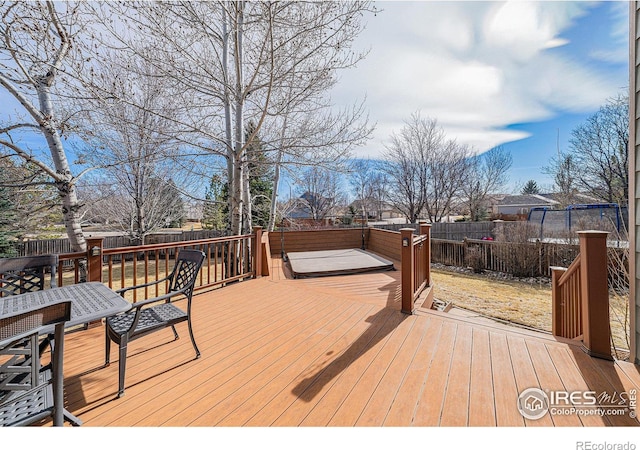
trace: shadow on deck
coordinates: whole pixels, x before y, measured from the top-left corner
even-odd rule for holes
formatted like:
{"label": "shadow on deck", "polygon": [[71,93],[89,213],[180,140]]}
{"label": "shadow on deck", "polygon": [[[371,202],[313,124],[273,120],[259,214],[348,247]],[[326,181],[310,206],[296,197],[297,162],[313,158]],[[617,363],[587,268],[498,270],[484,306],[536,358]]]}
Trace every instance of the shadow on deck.
{"label": "shadow on deck", "polygon": [[[410,316],[400,313],[399,271],[292,280],[276,258],[270,276],[238,283],[194,296],[194,331],[203,356],[196,361],[188,338],[173,341],[171,330],[130,343],[125,396],[117,400],[117,355],[114,350],[111,367],[104,367],[104,330],[100,327],[68,335],[65,348],[66,400],[68,409],[88,426],[427,426],[638,426],[638,421],[628,413],[617,416],[588,414],[546,415],[534,421],[521,416],[517,404],[519,393],[534,386],[545,391],[593,391],[610,395],[626,395],[640,387],[640,373],[634,364],[591,359],[574,342],[557,340],[549,335],[426,310]],[[186,327],[178,327],[178,332],[186,337]]]}

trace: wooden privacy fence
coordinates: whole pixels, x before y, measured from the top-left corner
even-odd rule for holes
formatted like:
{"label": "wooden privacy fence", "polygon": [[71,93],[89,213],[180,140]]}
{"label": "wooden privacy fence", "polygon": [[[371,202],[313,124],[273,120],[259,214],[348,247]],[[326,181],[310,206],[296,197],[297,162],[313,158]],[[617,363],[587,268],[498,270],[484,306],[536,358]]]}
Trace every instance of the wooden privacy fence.
{"label": "wooden privacy fence", "polygon": [[578,231],[580,242],[580,253],[568,268],[552,267],[552,331],[554,336],[581,340],[587,353],[600,358],[611,359],[611,337],[609,311],[607,232],[595,231]]}
{"label": "wooden privacy fence", "polygon": [[369,237],[367,243],[367,248],[372,251],[379,254],[395,260],[400,261],[402,257],[402,246],[401,233],[398,231],[393,231],[374,228],[369,229]]}
{"label": "wooden privacy fence", "polygon": [[[431,223],[431,238],[461,241],[466,238],[473,239],[480,239],[488,237],[495,237],[494,233],[496,226],[496,222],[456,222],[452,223],[444,222]],[[404,228],[413,228],[417,234],[419,231],[420,223],[412,223],[408,224],[376,224],[372,226],[377,229],[383,229],[393,231],[399,231]]]}
{"label": "wooden privacy fence", "polygon": [[506,273],[521,277],[527,277],[550,276],[549,268],[553,266],[568,266],[575,258],[579,251],[579,246],[566,244],[541,242],[539,241],[522,243],[467,239],[460,241],[444,240],[431,238],[431,262],[458,267],[469,267],[478,272],[485,270]]}
{"label": "wooden privacy fence", "polygon": [[[71,247],[68,238],[60,238],[58,239],[30,240],[18,243],[16,249],[19,256],[26,256],[46,254],[64,254],[71,253]],[[155,233],[147,235],[146,240],[146,245],[169,243],[196,240],[207,239],[221,237],[223,233],[217,230],[196,230],[194,231],[185,231],[169,233]],[[113,248],[130,247],[136,245],[130,237],[122,235],[120,236],[110,236],[102,237],[103,248]],[[88,234],[86,239],[93,239],[92,234]]]}

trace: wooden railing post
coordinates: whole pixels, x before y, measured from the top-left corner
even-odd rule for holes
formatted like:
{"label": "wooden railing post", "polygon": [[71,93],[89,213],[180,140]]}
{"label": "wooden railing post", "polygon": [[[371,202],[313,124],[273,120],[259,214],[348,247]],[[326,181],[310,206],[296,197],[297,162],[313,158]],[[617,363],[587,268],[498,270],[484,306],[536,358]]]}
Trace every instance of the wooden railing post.
{"label": "wooden railing post", "polygon": [[610,324],[609,312],[608,274],[607,251],[607,232],[599,231],[578,231],[580,244],[581,270],[582,311],[583,327],[583,344],[587,353],[593,356],[611,360]]}
{"label": "wooden railing post", "polygon": [[413,265],[413,238],[414,228],[403,228],[399,230],[401,234],[401,289],[402,313],[411,314],[413,313],[414,286],[413,280],[414,276]]}
{"label": "wooden railing post", "polygon": [[97,237],[93,238],[87,238],[87,281],[91,282],[95,281],[102,282],[102,261],[103,237]]}
{"label": "wooden railing post", "polygon": [[252,267],[254,274],[254,278],[258,278],[262,276],[262,226],[253,226],[253,236],[252,263]]}
{"label": "wooden railing post", "polygon": [[427,280],[427,286],[431,286],[430,266],[431,258],[431,229],[432,225],[427,223],[421,223],[419,231],[421,236],[426,234],[427,238],[424,245],[426,245],[426,249],[424,253],[424,279]]}
{"label": "wooden railing post", "polygon": [[550,267],[552,278],[551,282],[552,294],[552,334],[555,336],[560,336],[564,337],[563,316],[563,306],[564,301],[558,282],[560,278],[567,270],[566,268],[558,267]]}
{"label": "wooden railing post", "polygon": [[[104,237],[86,238],[87,246],[87,282],[102,282],[102,265],[103,261],[102,254]],[[85,325],[89,328],[94,328],[101,325],[101,320],[96,320]]]}

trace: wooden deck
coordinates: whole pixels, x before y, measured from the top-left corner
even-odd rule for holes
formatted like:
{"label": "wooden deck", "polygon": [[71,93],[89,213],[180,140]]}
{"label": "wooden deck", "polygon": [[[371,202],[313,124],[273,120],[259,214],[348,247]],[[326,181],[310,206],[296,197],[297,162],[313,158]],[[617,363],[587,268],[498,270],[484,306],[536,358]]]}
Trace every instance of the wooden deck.
{"label": "wooden deck", "polygon": [[289,279],[276,267],[271,276],[239,283],[194,296],[195,335],[203,357],[196,359],[184,324],[177,328],[183,338],[173,342],[171,330],[134,341],[129,348],[125,396],[117,400],[117,350],[112,347],[111,366],[104,368],[104,335],[101,327],[67,335],[65,351],[65,387],[67,408],[89,427],[124,426],[458,426],[638,426],[638,420],[625,416],[546,415],[538,420],[524,419],[515,404],[519,393],[528,387],[556,390],[620,393],[640,388],[640,369],[632,364],[592,359],[575,344],[557,341],[548,335],[439,312],[420,311],[411,317],[400,313],[399,271],[295,280]]}

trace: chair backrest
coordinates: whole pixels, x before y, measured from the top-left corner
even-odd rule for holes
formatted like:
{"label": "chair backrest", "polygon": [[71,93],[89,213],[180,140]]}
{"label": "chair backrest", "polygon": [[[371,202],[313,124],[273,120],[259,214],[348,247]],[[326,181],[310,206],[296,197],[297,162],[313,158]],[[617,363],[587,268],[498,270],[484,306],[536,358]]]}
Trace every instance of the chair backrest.
{"label": "chair backrest", "polygon": [[204,252],[198,250],[186,249],[180,249],[172,274],[169,288],[169,292],[175,291],[186,288],[185,294],[189,300],[191,299],[196,279],[204,260],[205,256]]}
{"label": "chair backrest", "polygon": [[58,263],[58,255],[51,255],[45,255],[25,257],[7,258],[0,259],[0,297],[4,297],[14,295],[41,290],[45,289],[45,284],[48,272],[50,275],[49,287],[57,287],[56,275]]}
{"label": "chair backrest", "polygon": [[12,391],[21,391],[33,389],[44,381],[39,375],[40,367],[38,341],[38,336],[43,327],[48,327],[66,322],[70,319],[71,311],[71,301],[62,301],[57,303],[53,303],[46,306],[29,310],[0,318],[0,355],[4,355],[0,363],[0,404],[5,403]]}

